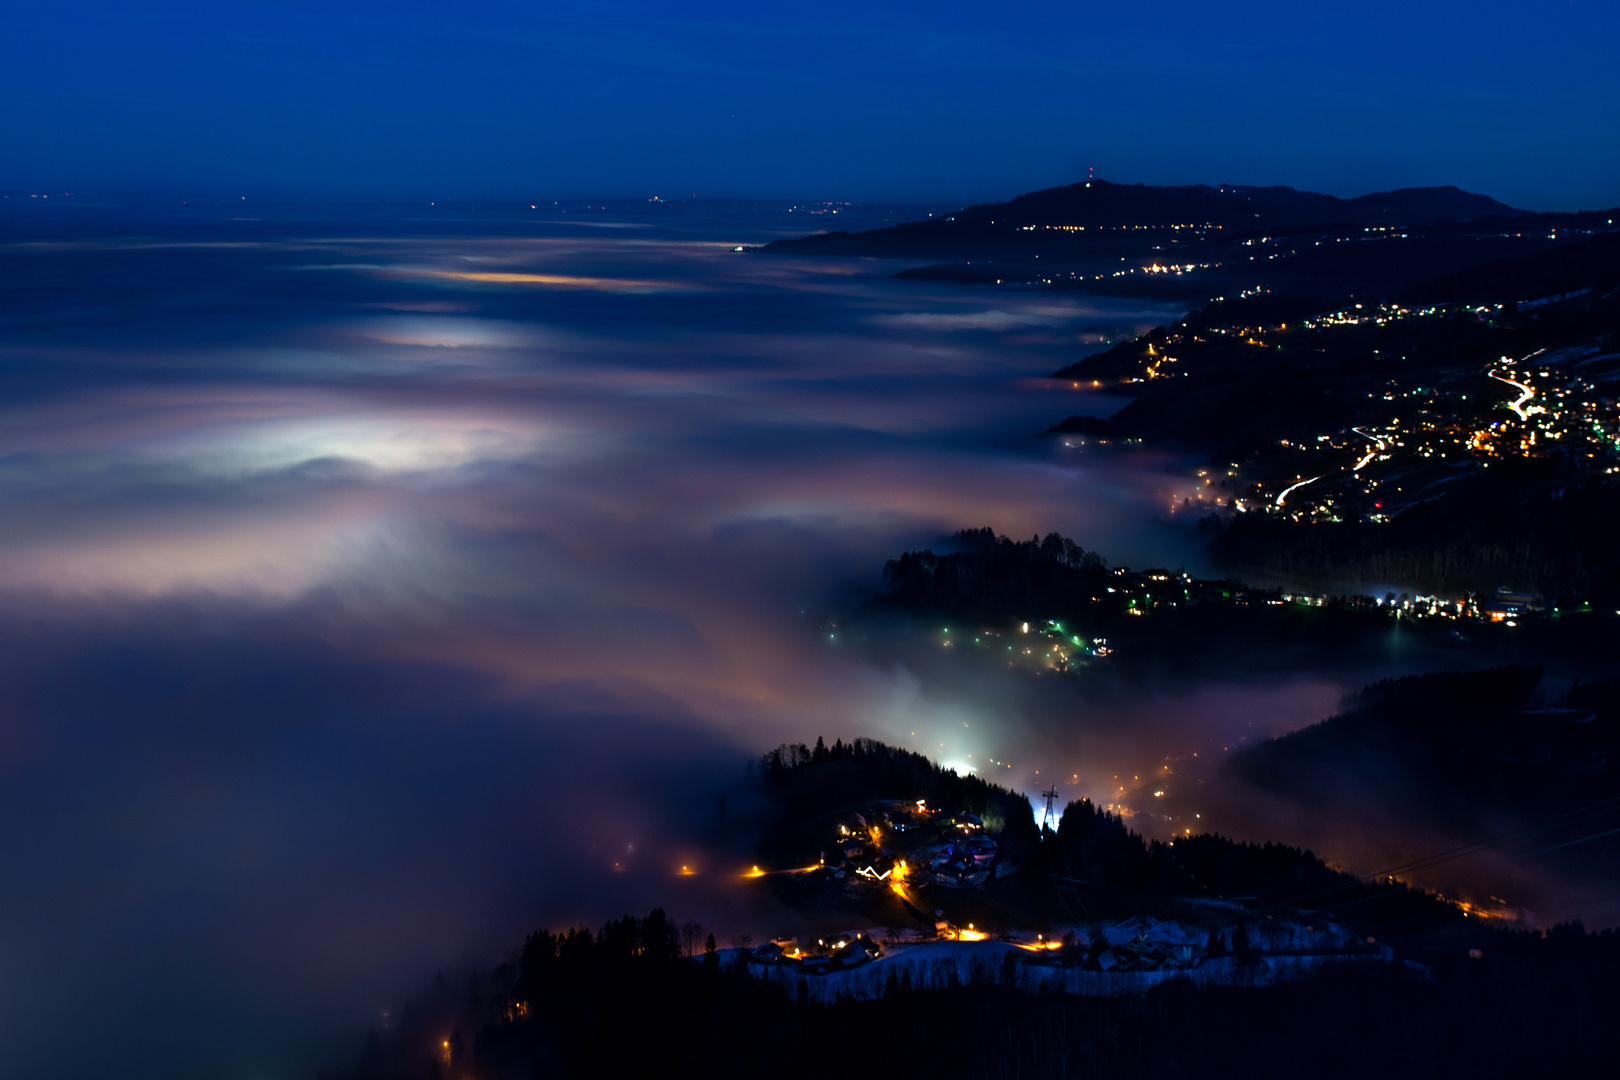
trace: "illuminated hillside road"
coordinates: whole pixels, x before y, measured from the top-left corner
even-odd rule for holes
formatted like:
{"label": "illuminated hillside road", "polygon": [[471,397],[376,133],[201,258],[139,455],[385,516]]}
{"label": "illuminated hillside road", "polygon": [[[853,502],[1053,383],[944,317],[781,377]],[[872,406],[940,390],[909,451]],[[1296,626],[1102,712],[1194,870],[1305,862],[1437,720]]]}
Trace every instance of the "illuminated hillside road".
{"label": "illuminated hillside road", "polygon": [[1528,385],[1491,371],[1487,374],[1492,378],[1505,383],[1522,391],[1522,396],[1509,405],[1521,419],[1527,419],[1527,414],[1523,407],[1525,403],[1535,396],[1534,390]]}
{"label": "illuminated hillside road", "polygon": [[1353,432],[1373,442],[1375,447],[1370,451],[1351,468],[1352,473],[1357,473],[1386,448],[1383,440],[1358,428],[1351,428]]}
{"label": "illuminated hillside road", "polygon": [[1288,495],[1299,488],[1322,478],[1319,476],[1303,480],[1283,490],[1278,496],[1276,502],[1277,507],[1282,507]]}

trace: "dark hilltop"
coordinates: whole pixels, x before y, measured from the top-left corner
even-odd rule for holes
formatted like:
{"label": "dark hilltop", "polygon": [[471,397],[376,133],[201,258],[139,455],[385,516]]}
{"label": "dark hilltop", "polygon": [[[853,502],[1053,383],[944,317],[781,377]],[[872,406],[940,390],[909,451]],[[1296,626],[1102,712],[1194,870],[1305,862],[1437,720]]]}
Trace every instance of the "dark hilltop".
{"label": "dark hilltop", "polygon": [[894,277],[978,286],[1023,287],[1053,292],[1135,297],[1199,305],[1221,298],[1285,292],[1298,296],[1391,300],[1427,283],[1472,272],[1495,262],[1529,257],[1612,228],[1615,210],[1533,213],[1452,186],[1403,189],[1346,199],[1284,187],[1205,186],[1157,187],[1093,180],[880,229],[854,233],[830,232],[776,241],[758,250],[767,255],[862,257],[914,260]]}
{"label": "dark hilltop", "polygon": [[1238,232],[1333,224],[1398,226],[1523,216],[1530,213],[1452,186],[1401,189],[1348,199],[1281,186],[1257,187],[1234,185],[1147,186],[1094,180],[1023,194],[1007,202],[982,204],[923,220],[857,233],[838,231],[776,241],[764,248],[769,253],[930,258],[1056,253],[1119,242],[1121,231],[1178,230]]}

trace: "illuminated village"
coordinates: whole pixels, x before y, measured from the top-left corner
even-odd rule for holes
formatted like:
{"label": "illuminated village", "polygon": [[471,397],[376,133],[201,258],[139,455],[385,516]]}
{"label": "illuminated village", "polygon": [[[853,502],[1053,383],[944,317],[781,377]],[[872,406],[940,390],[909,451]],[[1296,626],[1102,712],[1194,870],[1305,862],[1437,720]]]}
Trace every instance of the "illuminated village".
{"label": "illuminated village", "polygon": [[[1578,474],[1607,475],[1620,471],[1620,401],[1614,396],[1612,378],[1620,358],[1600,339],[1553,349],[1540,349],[1520,358],[1496,357],[1478,366],[1439,370],[1428,364],[1409,374],[1394,373],[1363,393],[1360,411],[1373,419],[1330,430],[1276,437],[1271,450],[1243,464],[1199,470],[1192,489],[1175,493],[1171,513],[1225,511],[1274,513],[1296,522],[1388,522],[1402,510],[1436,496],[1460,474],[1511,458],[1554,460]],[[1514,305],[1442,305],[1360,304],[1287,323],[1182,328],[1144,342],[1137,370],[1116,373],[1111,384],[1122,388],[1191,376],[1185,351],[1227,339],[1256,350],[1317,348],[1321,339],[1346,348],[1334,335],[1350,335],[1377,360],[1376,333],[1403,323],[1464,321],[1493,329],[1504,317],[1532,313],[1585,294],[1561,293]],[[1089,387],[1110,386],[1109,380],[1094,379]],[[1081,436],[1065,440],[1075,446],[1086,441]]]}
{"label": "illuminated village", "polygon": [[[875,898],[880,889],[894,894],[913,921],[901,926],[860,925],[814,938],[777,937],[758,947],[721,950],[726,961],[746,964],[754,975],[818,999],[883,996],[901,981],[918,989],[981,983],[1091,995],[1136,994],[1170,978],[1183,978],[1197,985],[1268,985],[1308,977],[1326,965],[1402,963],[1386,945],[1358,936],[1329,915],[1270,908],[1251,910],[1241,901],[1188,897],[1166,913],[1097,920],[1076,918],[1073,925],[1008,925],[1007,911],[980,899],[987,885],[1018,872],[974,813],[930,808],[925,800],[872,803],[839,822],[821,862],[789,873],[831,880],[855,897]],[[995,911],[996,924],[957,920],[947,913],[957,910]],[[755,866],[744,878],[767,875]],[[1076,896],[1075,916],[1085,913]]]}
{"label": "illuminated village", "polygon": [[[1143,619],[1140,630],[1150,632],[1153,619],[1192,609],[1286,613],[1290,610],[1327,608],[1390,620],[1517,627],[1523,620],[1555,614],[1555,606],[1542,594],[1503,586],[1492,592],[1467,592],[1453,596],[1389,592],[1384,595],[1336,595],[1251,587],[1227,579],[1204,579],[1162,568],[1136,571],[1124,567],[1113,569],[1102,592],[1068,618],[1021,621],[1010,626],[985,626],[969,630],[942,626],[934,636],[941,649],[967,653],[1036,674],[1078,672],[1129,654],[1129,648],[1116,632],[1096,633],[1111,621]],[[1590,609],[1589,605],[1576,605],[1575,610]]]}
{"label": "illuminated village", "polygon": [[1443,386],[1405,386],[1393,379],[1382,393],[1370,395],[1395,413],[1382,422],[1322,434],[1305,443],[1279,441],[1295,450],[1301,461],[1299,479],[1270,495],[1275,482],[1257,481],[1248,494],[1254,507],[1298,521],[1341,521],[1350,513],[1369,523],[1381,523],[1433,494],[1463,469],[1487,468],[1500,459],[1559,457],[1584,472],[1610,474],[1620,471],[1620,406],[1589,376],[1588,365],[1616,363],[1594,346],[1488,365],[1485,376],[1511,389],[1517,396],[1498,398],[1465,392],[1461,380]]}

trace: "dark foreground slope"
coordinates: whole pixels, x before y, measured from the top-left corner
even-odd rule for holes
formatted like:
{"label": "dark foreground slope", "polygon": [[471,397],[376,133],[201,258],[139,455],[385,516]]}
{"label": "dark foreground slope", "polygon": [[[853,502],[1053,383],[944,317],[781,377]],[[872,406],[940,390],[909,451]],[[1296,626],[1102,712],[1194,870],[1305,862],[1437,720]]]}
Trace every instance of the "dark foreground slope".
{"label": "dark foreground slope", "polygon": [[[1067,994],[1034,957],[914,986],[910,973],[890,978],[876,998],[820,1000],[808,980],[769,983],[735,950],[682,957],[676,922],[663,911],[610,921],[599,929],[537,930],[493,970],[443,976],[405,1008],[395,1029],[370,1036],[357,1067],[339,1072],[356,1080],[563,1077],[1227,1077],[1500,1075],[1517,1077],[1590,1074],[1606,1060],[1605,1021],[1620,1000],[1620,938],[1569,924],[1544,935],[1492,930],[1436,898],[1387,881],[1363,882],[1330,868],[1309,853],[1282,846],[1237,844],[1212,835],[1150,845],[1117,818],[1085,802],[1071,804],[1024,871],[1050,885],[1085,880],[1066,905],[1129,906],[1144,912],[1174,896],[1242,894],[1243,903],[1215,903],[1233,961],[1256,966],[1244,928],[1304,906],[1326,909],[1368,938],[1368,953],[1387,943],[1412,962],[1339,966],[1291,986],[1194,986],[1175,979],[1135,997],[1084,997]],[[800,779],[840,775],[834,758],[806,762],[793,755]],[[1087,946],[1067,937],[1055,965],[1080,966]],[[905,758],[876,756],[880,768],[912,772]],[[1093,928],[1084,932],[1094,953],[1109,946]]]}
{"label": "dark foreground slope", "polygon": [[1615,942],[1574,932],[1535,941],[1498,936],[1478,961],[1462,956],[1437,970],[1435,981],[1397,971],[1348,970],[1284,988],[1194,990],[1171,983],[1140,997],[1101,999],[1026,992],[988,983],[922,991],[901,985],[879,1000],[810,1003],[717,962],[684,960],[673,953],[662,912],[643,919],[621,919],[600,931],[531,938],[521,957],[487,975],[447,980],[416,1002],[393,1038],[373,1041],[355,1080],[564,1077],[1012,1078],[1137,1077],[1591,1076],[1604,1074],[1611,1043],[1603,1034],[1615,1004]]}

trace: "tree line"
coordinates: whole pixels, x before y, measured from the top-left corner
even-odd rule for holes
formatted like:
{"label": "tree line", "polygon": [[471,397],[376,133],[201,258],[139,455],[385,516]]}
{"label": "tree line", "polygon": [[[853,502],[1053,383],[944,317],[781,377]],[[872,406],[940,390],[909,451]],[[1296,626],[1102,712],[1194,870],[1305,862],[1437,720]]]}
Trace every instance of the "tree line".
{"label": "tree line", "polygon": [[977,776],[945,768],[924,755],[865,738],[828,745],[820,737],[813,748],[802,744],[785,744],[762,756],[759,773],[764,789],[778,807],[778,820],[767,832],[764,843],[767,855],[777,856],[811,849],[830,825],[830,817],[881,799],[923,800],[936,809],[959,809],[978,815],[1012,858],[1028,858],[1036,852],[1040,839],[1028,797]]}
{"label": "tree line", "polygon": [[1055,532],[1018,542],[986,528],[961,530],[950,539],[955,549],[941,555],[929,550],[907,552],[885,564],[883,574],[892,589],[887,602],[908,608],[970,613],[988,619],[1026,617],[1033,611],[1065,611],[1090,603],[1108,568],[1103,558]]}

